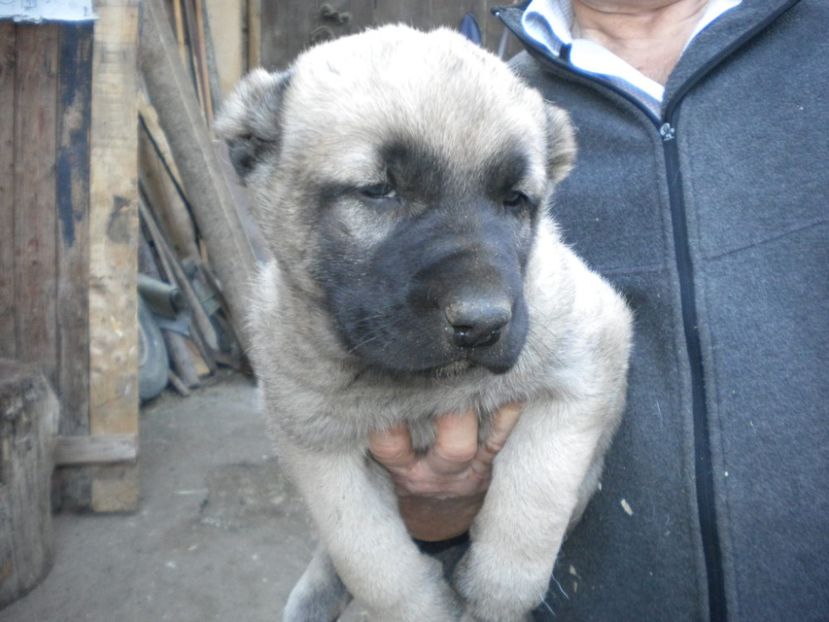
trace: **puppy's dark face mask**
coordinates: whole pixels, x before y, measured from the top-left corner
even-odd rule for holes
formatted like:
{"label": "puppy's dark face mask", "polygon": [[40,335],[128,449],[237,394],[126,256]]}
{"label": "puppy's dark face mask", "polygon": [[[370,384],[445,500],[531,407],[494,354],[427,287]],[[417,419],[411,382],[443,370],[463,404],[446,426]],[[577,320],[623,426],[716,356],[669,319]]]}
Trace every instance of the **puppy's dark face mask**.
{"label": "puppy's dark face mask", "polygon": [[345,348],[370,366],[394,372],[447,373],[478,365],[500,374],[514,366],[527,337],[528,321],[523,284],[541,197],[531,196],[528,172],[527,156],[514,146],[496,150],[474,168],[455,163],[411,137],[394,139],[377,148],[381,174],[360,186],[322,185],[318,215],[319,253],[312,272],[325,293],[326,303]]}

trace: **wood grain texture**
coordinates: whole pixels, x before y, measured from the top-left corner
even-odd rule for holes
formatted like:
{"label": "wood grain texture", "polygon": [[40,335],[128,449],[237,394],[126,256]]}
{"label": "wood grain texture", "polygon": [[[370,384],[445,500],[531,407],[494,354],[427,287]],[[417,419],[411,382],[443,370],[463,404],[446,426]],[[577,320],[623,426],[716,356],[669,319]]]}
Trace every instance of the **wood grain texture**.
{"label": "wood grain texture", "polygon": [[133,435],[124,435],[90,436],[59,436],[56,442],[54,456],[54,465],[107,464],[114,463],[133,462],[137,459],[138,451],[137,437]]}
{"label": "wood grain texture", "polygon": [[181,177],[169,146],[166,136],[160,126],[157,112],[149,100],[147,95],[143,89],[138,93],[138,107],[141,125],[146,126],[145,130],[153,140],[160,154],[159,157],[163,159],[169,168],[169,173],[173,180],[178,186],[183,188]]}
{"label": "wood grain texture", "polygon": [[229,95],[241,78],[246,67],[246,51],[243,36],[245,22],[244,3],[240,2],[229,2],[225,0],[206,0],[206,6],[210,29],[213,34],[213,42],[221,90],[224,95]]}
{"label": "wood grain texture", "polygon": [[[319,25],[320,0],[312,0],[302,2],[293,0],[286,2],[261,2],[261,38],[256,53],[259,57],[260,64],[269,70],[285,69],[299,53],[310,45],[310,32]],[[251,40],[251,47],[257,44]]]}
{"label": "wood grain texture", "polygon": [[93,25],[62,25],[60,32],[58,92],[58,138],[56,167],[57,249],[57,386],[61,402],[60,433],[68,435],[89,433],[89,315],[88,311],[89,233],[90,135]]}
{"label": "wood grain texture", "polygon": [[[290,0],[282,2],[262,2],[262,19],[261,64],[270,70],[283,69],[290,65],[294,58],[311,44],[312,33],[317,29],[324,26],[336,37],[360,32],[366,28],[391,23],[404,23],[426,31],[441,26],[457,29],[461,19],[467,13],[472,13],[478,21],[481,31],[483,45],[492,52],[497,51],[503,29],[501,22],[491,15],[490,9],[507,3],[490,0],[431,0],[424,2],[408,2],[404,0],[326,0],[336,11],[349,13],[351,19],[345,24],[338,24],[323,17],[320,11],[322,0]],[[505,59],[521,50],[516,38],[510,35],[510,45]]]}
{"label": "wood grain texture", "polygon": [[[262,65],[261,55],[262,45],[262,4],[262,0],[246,0],[247,40],[247,68],[251,69]],[[264,5],[276,4],[276,2],[265,1]]]}
{"label": "wood grain texture", "polygon": [[14,312],[15,286],[14,253],[15,255],[14,230],[15,182],[14,175],[15,145],[15,120],[16,26],[9,22],[0,22],[0,112],[0,183],[0,357],[16,358],[16,317]]}
{"label": "wood grain texture", "polygon": [[[138,224],[137,197],[137,87],[136,62],[139,4],[138,0],[100,0],[95,4],[99,18],[94,27],[90,186],[91,206],[89,224],[90,243],[89,310],[90,354],[90,433],[94,435],[138,434],[137,255]],[[97,511],[123,511],[135,509],[137,505],[137,466],[117,467],[117,473],[103,470],[95,471],[91,483],[91,508]]]}
{"label": "wood grain texture", "polygon": [[172,246],[178,257],[184,259],[191,258],[195,259],[199,256],[193,224],[187,209],[153,144],[154,137],[142,127],[139,132],[139,157],[140,169],[139,176],[142,187],[147,195],[148,202],[155,207],[163,228],[167,232]]}
{"label": "wood grain texture", "polygon": [[54,387],[57,369],[56,308],[56,244],[55,177],[54,155],[56,147],[57,120],[56,111],[59,25],[18,25],[16,32],[17,58],[15,92],[15,189],[14,210],[16,353],[19,360],[38,364]]}
{"label": "wood grain texture", "polygon": [[201,88],[205,115],[209,126],[212,126],[214,113],[211,87],[208,64],[208,56],[206,40],[207,33],[205,28],[204,9],[202,0],[193,0],[194,5],[195,29],[195,44],[194,48],[198,62],[199,76],[199,84]]}
{"label": "wood grain texture", "polygon": [[58,403],[50,387],[35,365],[22,365],[14,361],[0,359],[0,608],[36,586],[51,567],[53,552],[53,537],[50,502],[50,477],[52,470],[52,457],[58,417]]}

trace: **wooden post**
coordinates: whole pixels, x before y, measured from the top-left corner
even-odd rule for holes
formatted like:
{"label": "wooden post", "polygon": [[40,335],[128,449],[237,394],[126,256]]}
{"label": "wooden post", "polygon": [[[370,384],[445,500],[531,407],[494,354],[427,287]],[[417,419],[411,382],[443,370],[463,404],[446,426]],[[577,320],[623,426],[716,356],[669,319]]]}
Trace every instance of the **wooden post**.
{"label": "wooden post", "polygon": [[14,213],[13,235],[3,231],[4,243],[14,243],[15,273],[16,358],[22,361],[39,363],[51,382],[56,382],[57,343],[56,334],[56,265],[55,170],[53,158],[56,148],[57,121],[56,106],[59,26],[21,25],[16,28],[17,49],[15,126],[14,143],[15,160],[14,164],[15,186],[13,203],[9,207]]}
{"label": "wooden post", "polygon": [[56,159],[57,264],[55,268],[57,277],[56,299],[57,303],[57,381],[55,387],[61,399],[60,433],[66,435],[89,434],[89,211],[90,137],[93,24],[78,25],[62,25],[60,32],[58,91],[58,141]]}
{"label": "wooden post", "polygon": [[53,556],[53,539],[50,498],[50,482],[52,467],[52,455],[58,421],[58,403],[45,378],[32,366],[26,366],[7,359],[0,359],[0,608],[26,593],[41,581],[50,569]]}
{"label": "wooden post", "polygon": [[[137,183],[137,83],[136,58],[139,0],[100,0],[95,4],[99,18],[94,28],[91,134],[91,177],[89,299],[90,367],[89,432],[93,435],[138,435],[137,258],[138,224]],[[138,494],[137,463],[114,468],[98,468],[90,474],[91,508],[96,511],[129,511],[137,508]]]}
{"label": "wooden post", "polygon": [[241,78],[246,65],[244,57],[246,53],[244,46],[243,35],[245,28],[243,17],[244,2],[228,2],[224,0],[207,0],[206,6],[210,28],[214,35],[213,42],[221,91],[225,97],[229,95]]}
{"label": "wooden post", "polygon": [[[262,64],[262,28],[261,24],[262,20],[261,16],[262,12],[262,0],[247,0],[247,69],[252,69],[258,67]],[[266,2],[265,7],[269,6],[271,2]]]}

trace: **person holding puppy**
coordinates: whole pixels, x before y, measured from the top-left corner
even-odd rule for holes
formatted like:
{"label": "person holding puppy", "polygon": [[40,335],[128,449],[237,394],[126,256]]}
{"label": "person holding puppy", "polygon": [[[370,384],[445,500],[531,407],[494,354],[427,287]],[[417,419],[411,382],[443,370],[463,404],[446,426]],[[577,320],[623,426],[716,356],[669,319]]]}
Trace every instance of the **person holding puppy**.
{"label": "person holding puppy", "polygon": [[[829,306],[827,199],[829,192],[826,86],[829,72],[822,60],[829,6],[814,0],[536,0],[521,7],[498,10],[498,16],[528,49],[513,61],[513,68],[549,100],[569,111],[576,127],[580,154],[574,172],[561,185],[550,208],[570,245],[622,292],[636,313],[636,332],[627,411],[608,459],[601,487],[561,550],[545,603],[536,613],[536,620],[762,621],[823,619],[829,615],[829,541],[826,537],[829,496],[824,481],[829,468],[827,409],[829,398],[827,310]],[[400,507],[412,536],[425,542],[452,540],[467,531],[485,496],[490,474],[521,408],[510,403],[501,410],[488,440],[479,449],[475,413],[454,413],[437,420],[437,442],[426,456],[416,455],[405,427],[372,436],[371,451],[396,481]]]}

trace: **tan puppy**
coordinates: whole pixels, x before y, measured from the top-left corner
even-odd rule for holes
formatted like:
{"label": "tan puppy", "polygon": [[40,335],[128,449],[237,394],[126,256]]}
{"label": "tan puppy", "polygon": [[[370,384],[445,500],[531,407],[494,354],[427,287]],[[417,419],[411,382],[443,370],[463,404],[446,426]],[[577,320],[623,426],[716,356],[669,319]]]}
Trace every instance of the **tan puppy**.
{"label": "tan puppy", "polygon": [[[228,143],[235,166],[255,195],[258,217],[275,259],[262,269],[253,288],[250,327],[265,412],[284,464],[307,502],[320,533],[321,548],[286,606],[285,621],[333,620],[352,594],[380,621],[519,620],[542,601],[564,532],[579,516],[597,484],[603,458],[623,409],[632,319],[622,299],[565,246],[545,208],[556,184],[568,173],[576,149],[567,114],[545,103],[498,59],[446,29],[426,34],[393,25],[309,49],[286,73],[253,72],[242,82],[216,122],[217,133]],[[405,531],[388,474],[367,456],[368,433],[406,422],[421,450],[433,441],[432,419],[441,413],[476,409],[484,435],[497,406],[523,400],[525,410],[495,462],[491,488],[472,528],[470,548],[447,583],[435,561],[421,554]]]}

